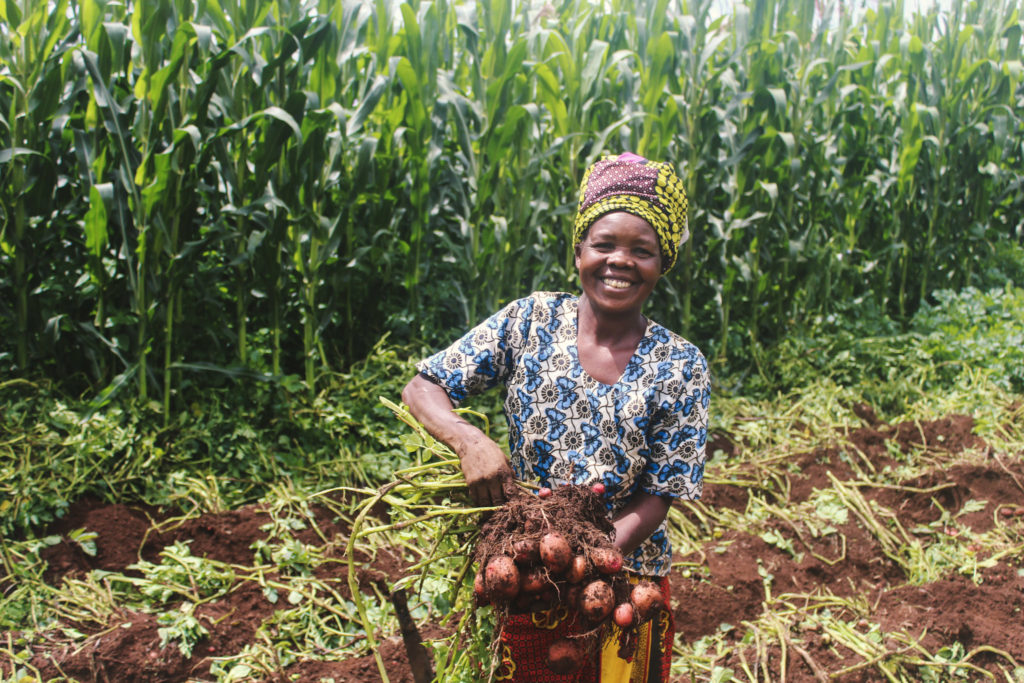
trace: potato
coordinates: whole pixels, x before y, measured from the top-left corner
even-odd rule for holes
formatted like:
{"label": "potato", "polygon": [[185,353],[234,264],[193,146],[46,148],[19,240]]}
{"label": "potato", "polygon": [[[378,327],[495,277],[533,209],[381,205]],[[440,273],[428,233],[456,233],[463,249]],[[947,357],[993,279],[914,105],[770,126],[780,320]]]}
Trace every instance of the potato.
{"label": "potato", "polygon": [[551,671],[557,674],[571,674],[582,668],[585,662],[585,653],[582,646],[573,639],[564,638],[554,642],[549,646],[548,657],[548,666]]}
{"label": "potato", "polygon": [[520,579],[520,573],[514,561],[510,557],[503,555],[496,555],[488,561],[485,572],[485,589],[493,597],[506,600],[511,600],[519,593]]}
{"label": "potato", "polygon": [[647,621],[655,616],[664,606],[664,597],[659,587],[651,581],[641,581],[632,589],[630,599],[641,622]]}
{"label": "potato", "polygon": [[520,586],[520,592],[533,594],[541,592],[549,583],[546,571],[544,567],[534,567],[521,573]]}
{"label": "potato", "polygon": [[616,606],[613,613],[613,619],[615,624],[622,628],[627,628],[632,626],[634,618],[634,608],[630,602],[625,602]]}
{"label": "potato", "polygon": [[489,604],[489,598],[486,590],[484,572],[482,571],[477,572],[474,578],[474,594],[478,603],[483,604]]}
{"label": "potato", "polygon": [[545,534],[540,541],[540,560],[553,575],[562,575],[569,566],[572,556],[571,548],[565,538],[556,531]]}
{"label": "potato", "polygon": [[614,574],[620,571],[623,565],[623,558],[620,552],[613,548],[595,548],[591,553],[591,558],[597,571],[606,575]]}
{"label": "potato", "polygon": [[534,564],[540,559],[538,539],[535,538],[531,539],[522,539],[513,543],[513,557],[516,563],[521,565],[528,566]]}
{"label": "potato", "polygon": [[588,566],[585,556],[581,555],[574,555],[565,573],[566,580],[570,583],[576,584],[580,582],[585,578]]}
{"label": "potato", "polygon": [[602,580],[595,580],[585,586],[580,598],[580,612],[593,622],[601,622],[610,615],[614,606],[614,593],[610,585]]}

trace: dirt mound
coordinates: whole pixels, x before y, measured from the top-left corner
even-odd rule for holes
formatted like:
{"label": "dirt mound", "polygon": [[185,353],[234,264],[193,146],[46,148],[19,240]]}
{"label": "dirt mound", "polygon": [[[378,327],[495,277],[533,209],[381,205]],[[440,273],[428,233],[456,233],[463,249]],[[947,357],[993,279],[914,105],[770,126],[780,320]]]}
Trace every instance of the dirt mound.
{"label": "dirt mound", "polygon": [[191,664],[174,646],[160,648],[159,626],[154,615],[126,611],[112,619],[107,628],[93,635],[82,644],[59,646],[48,652],[45,660],[36,663],[42,680],[108,681],[112,683],[164,683],[170,681],[184,681],[189,675]]}
{"label": "dirt mound", "polygon": [[945,451],[951,453],[960,453],[968,449],[981,449],[986,447],[985,441],[973,434],[974,418],[966,415],[953,415],[934,421],[900,423],[893,429],[890,437],[900,445],[901,450],[905,453],[916,447]]}
{"label": "dirt mound", "polygon": [[889,444],[894,444],[900,453],[909,453],[913,449],[958,454],[970,449],[986,449],[985,442],[973,434],[974,420],[970,416],[954,415],[939,420],[922,422],[904,422],[894,426],[884,425],[867,406],[861,406],[862,417],[870,426],[846,431],[842,438],[843,443],[798,456],[795,461],[795,471],[787,476],[790,503],[809,499],[814,490],[831,488],[830,474],[841,481],[852,479],[859,471],[868,476],[876,476],[880,472],[895,468],[899,463],[892,456]]}
{"label": "dirt mound", "polygon": [[[144,538],[155,522],[160,520],[161,516],[155,509],[119,504],[108,504],[93,498],[87,498],[72,504],[63,518],[50,525],[43,535],[60,536],[62,540],[56,545],[43,549],[41,556],[48,564],[46,576],[49,583],[58,584],[61,577],[72,572],[82,573],[97,569],[117,571],[140,559],[140,551]],[[95,554],[88,554],[82,544],[72,539],[71,535],[79,529],[95,534],[93,542]]]}
{"label": "dirt mound", "polygon": [[[686,644],[711,636],[732,647],[714,665],[743,675],[797,683],[826,680],[874,682],[888,680],[876,663],[905,657],[904,670],[917,677],[928,652],[968,658],[957,674],[971,679],[985,675],[980,668],[1000,678],[1024,663],[1024,624],[1021,620],[1024,573],[1018,556],[1000,557],[992,568],[978,542],[984,533],[1011,550],[1024,534],[1024,460],[996,453],[973,433],[974,419],[959,414],[933,421],[885,425],[867,405],[856,411],[866,426],[846,431],[834,444],[790,458],[787,467],[760,481],[706,484],[704,498],[686,518],[716,538],[703,543],[698,552],[675,558],[685,572],[672,578],[676,623]],[[756,517],[763,504],[786,510],[816,500],[817,492],[838,492],[849,512],[848,521],[821,532],[777,514],[748,531],[717,529],[717,512],[730,510]],[[752,643],[753,623],[769,618],[774,637],[770,642]],[[900,480],[895,474],[913,463],[932,466],[925,473]],[[922,554],[918,561],[931,570],[911,576],[905,568],[915,566],[905,552]],[[870,642],[878,654],[871,656],[862,644]],[[777,618],[779,611],[792,614],[788,622]],[[734,443],[725,435],[718,435],[719,443]],[[922,575],[941,578],[921,582]]]}
{"label": "dirt mound", "polygon": [[247,506],[226,512],[205,515],[156,530],[148,536],[141,552],[146,559],[154,559],[162,549],[176,542],[188,542],[190,551],[195,556],[232,564],[248,565],[253,563],[254,559],[252,546],[255,542],[267,540],[271,535],[262,527],[272,520],[268,513],[257,506]]}
{"label": "dirt mound", "polygon": [[956,641],[968,651],[980,645],[1004,651],[1019,662],[1024,662],[1024,642],[1019,631],[1024,613],[1024,576],[1006,566],[983,571],[977,585],[969,576],[955,575],[923,586],[902,586],[881,594],[875,615],[884,631],[904,630],[916,637],[923,646],[934,652]]}
{"label": "dirt mound", "polygon": [[[997,523],[998,510],[1004,507],[1015,508],[1024,504],[1024,463],[1017,461],[1008,465],[993,457],[1000,464],[957,464],[944,471],[933,471],[890,488],[878,488],[865,493],[865,497],[897,512],[902,520],[914,526],[926,526],[943,519],[963,524],[979,534],[989,530]],[[974,501],[973,507],[965,507],[969,501]]]}

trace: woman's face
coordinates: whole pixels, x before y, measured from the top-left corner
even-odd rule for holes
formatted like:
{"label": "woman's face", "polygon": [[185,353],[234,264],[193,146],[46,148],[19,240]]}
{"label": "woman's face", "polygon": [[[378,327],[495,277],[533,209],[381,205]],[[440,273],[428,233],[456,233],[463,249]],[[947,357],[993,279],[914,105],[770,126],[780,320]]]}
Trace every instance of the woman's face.
{"label": "woman's face", "polygon": [[602,216],[592,224],[575,250],[575,261],[584,294],[597,309],[610,314],[638,313],[661,275],[661,255],[655,231],[647,221],[630,213],[616,211]]}

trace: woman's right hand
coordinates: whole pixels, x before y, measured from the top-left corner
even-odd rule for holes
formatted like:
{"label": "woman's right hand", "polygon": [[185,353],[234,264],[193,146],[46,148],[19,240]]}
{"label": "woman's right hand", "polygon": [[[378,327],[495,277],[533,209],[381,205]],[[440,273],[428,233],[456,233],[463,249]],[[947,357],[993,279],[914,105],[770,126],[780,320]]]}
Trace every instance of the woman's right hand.
{"label": "woman's right hand", "polygon": [[471,498],[477,506],[495,506],[503,504],[507,498],[504,487],[513,485],[514,477],[505,454],[495,442],[481,432],[480,438],[456,449]]}
{"label": "woman's right hand", "polygon": [[513,485],[514,478],[506,456],[500,447],[482,431],[454,412],[446,391],[421,375],[416,375],[406,386],[402,393],[402,399],[416,418],[432,436],[446,444],[458,455],[471,499],[477,506],[496,506],[502,504],[507,498],[504,487]]}

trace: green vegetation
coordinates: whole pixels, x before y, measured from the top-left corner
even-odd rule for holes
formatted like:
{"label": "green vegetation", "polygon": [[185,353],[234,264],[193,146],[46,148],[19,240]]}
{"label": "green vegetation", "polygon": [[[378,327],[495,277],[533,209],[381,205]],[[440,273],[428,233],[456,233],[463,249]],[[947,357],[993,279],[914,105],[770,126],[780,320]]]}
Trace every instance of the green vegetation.
{"label": "green vegetation", "polygon": [[948,11],[908,15],[901,1],[885,0],[868,10],[785,0],[748,0],[717,17],[711,0],[626,2],[390,2],[279,0],[245,4],[169,0],[152,6],[84,0],[10,0],[0,10],[0,358],[22,378],[48,377],[66,391],[103,402],[128,389],[172,424],[209,387],[270,381],[318,395],[333,375],[365,357],[386,332],[399,345],[418,339],[433,347],[529,289],[574,287],[568,237],[581,173],[600,154],[628,149],[675,163],[691,197],[691,241],[652,301],[656,318],[699,342],[718,369],[738,377],[819,319],[846,315],[855,302],[907,329],[918,308],[935,304],[934,291],[998,287],[1021,278],[1022,24],[1016,3],[957,0]]}
{"label": "green vegetation", "polygon": [[[11,379],[0,386],[0,399],[5,407],[0,423],[0,527],[5,535],[36,529],[62,515],[70,502],[88,494],[111,500],[129,499],[170,506],[185,512],[219,512],[272,495],[276,501],[331,486],[371,487],[390,481],[396,472],[414,464],[413,453],[423,445],[421,437],[409,433],[380,398],[396,401],[426,349],[379,345],[371,356],[348,372],[325,376],[322,392],[311,399],[303,389],[272,383],[255,383],[246,397],[229,388],[211,392],[165,428],[160,412],[129,398],[95,411],[87,398],[74,402],[49,385]],[[918,408],[932,414],[962,407],[963,396],[951,388],[975,383],[1018,394],[1022,393],[1024,358],[1024,288],[1008,287],[990,291],[936,292],[939,305],[923,307],[911,320],[910,331],[863,308],[818,321],[812,336],[788,338],[750,377],[717,377],[714,428],[726,431],[731,410],[757,412],[748,402],[808,394],[818,401],[866,402],[894,419]],[[506,430],[497,392],[474,403],[500,443]],[[836,412],[814,416],[826,424],[836,422]],[[981,401],[968,411],[980,419],[986,405]],[[290,494],[279,482],[301,489]],[[268,547],[261,550],[269,557],[279,549]],[[734,393],[732,381],[746,390]]]}

